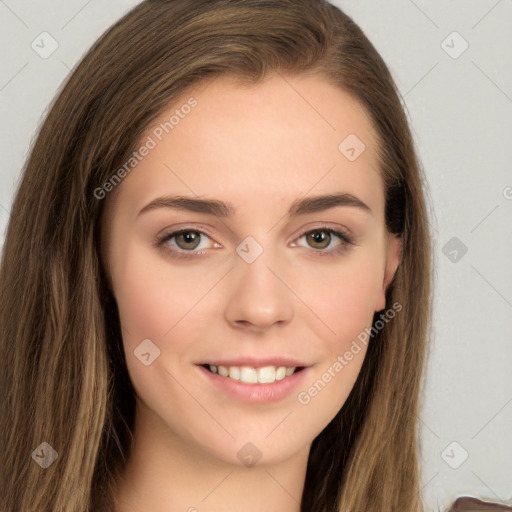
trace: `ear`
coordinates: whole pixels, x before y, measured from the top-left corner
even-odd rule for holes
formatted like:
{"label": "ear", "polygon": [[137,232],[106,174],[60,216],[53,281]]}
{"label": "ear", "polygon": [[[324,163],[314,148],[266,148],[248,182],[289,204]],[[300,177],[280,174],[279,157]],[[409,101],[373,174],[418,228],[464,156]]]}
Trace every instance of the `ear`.
{"label": "ear", "polygon": [[383,281],[381,289],[379,292],[375,311],[380,311],[385,309],[386,305],[386,296],[385,298],[386,291],[394,276],[402,256],[402,239],[399,235],[388,234],[388,242],[387,255]]}

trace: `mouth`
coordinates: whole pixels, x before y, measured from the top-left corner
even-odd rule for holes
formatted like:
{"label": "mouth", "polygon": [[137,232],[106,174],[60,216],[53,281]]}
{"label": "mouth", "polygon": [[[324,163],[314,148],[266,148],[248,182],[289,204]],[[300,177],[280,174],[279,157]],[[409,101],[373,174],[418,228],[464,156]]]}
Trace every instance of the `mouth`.
{"label": "mouth", "polygon": [[199,365],[212,373],[229,379],[249,384],[270,384],[278,381],[285,380],[295,374],[307,368],[302,366],[293,367],[285,366],[263,366],[259,367],[249,366],[230,366],[206,364]]}

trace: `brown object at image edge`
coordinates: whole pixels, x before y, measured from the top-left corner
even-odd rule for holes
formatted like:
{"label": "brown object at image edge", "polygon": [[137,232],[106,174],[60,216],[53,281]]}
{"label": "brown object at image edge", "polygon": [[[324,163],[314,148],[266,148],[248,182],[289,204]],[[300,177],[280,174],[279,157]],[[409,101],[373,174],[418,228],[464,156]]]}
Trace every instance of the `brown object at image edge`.
{"label": "brown object at image edge", "polygon": [[504,511],[512,512],[512,506],[509,506],[492,502],[487,502],[479,500],[479,499],[467,496],[463,496],[456,499],[449,511],[450,512],[474,512],[497,511]]}

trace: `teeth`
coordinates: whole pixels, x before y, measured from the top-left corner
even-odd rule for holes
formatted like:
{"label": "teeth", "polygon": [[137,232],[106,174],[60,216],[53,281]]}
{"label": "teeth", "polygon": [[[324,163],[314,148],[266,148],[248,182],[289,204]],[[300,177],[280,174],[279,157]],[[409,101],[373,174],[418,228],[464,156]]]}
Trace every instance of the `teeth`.
{"label": "teeth", "polygon": [[282,366],[278,367],[272,366],[257,368],[246,366],[239,367],[235,366],[228,367],[220,365],[209,365],[209,368],[212,373],[217,373],[222,376],[226,377],[246,383],[272,383],[283,379],[292,375],[295,371],[296,367],[286,367]]}
{"label": "teeth", "polygon": [[[255,368],[249,367],[242,367],[240,368],[239,379],[241,382],[250,383],[257,383],[258,381],[258,373]],[[230,377],[231,375],[231,370],[230,372]],[[230,367],[230,371],[232,367]]]}
{"label": "teeth", "polygon": [[275,380],[281,380],[286,377],[286,367],[278,367],[275,373]]}
{"label": "teeth", "polygon": [[276,371],[275,367],[269,366],[270,367],[265,367],[261,368],[258,370],[257,379],[259,383],[271,383],[275,381],[276,379]]}
{"label": "teeth", "polygon": [[240,380],[241,374],[240,368],[238,367],[231,366],[228,371],[229,373],[229,378],[236,380]]}

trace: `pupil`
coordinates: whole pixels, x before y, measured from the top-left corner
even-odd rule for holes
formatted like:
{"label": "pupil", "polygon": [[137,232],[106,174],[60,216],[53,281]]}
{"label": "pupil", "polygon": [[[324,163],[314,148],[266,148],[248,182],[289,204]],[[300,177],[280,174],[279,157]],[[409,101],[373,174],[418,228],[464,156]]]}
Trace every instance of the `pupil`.
{"label": "pupil", "polygon": [[[321,244],[327,240],[328,242],[329,235],[322,231],[323,232],[317,232],[310,235],[313,239],[313,242],[317,244]],[[325,244],[321,246],[325,248]]]}
{"label": "pupil", "polygon": [[[182,233],[180,236],[183,241],[184,241],[185,245],[188,244],[197,245],[197,233],[188,232],[186,233]],[[189,248],[191,247],[186,247]]]}

